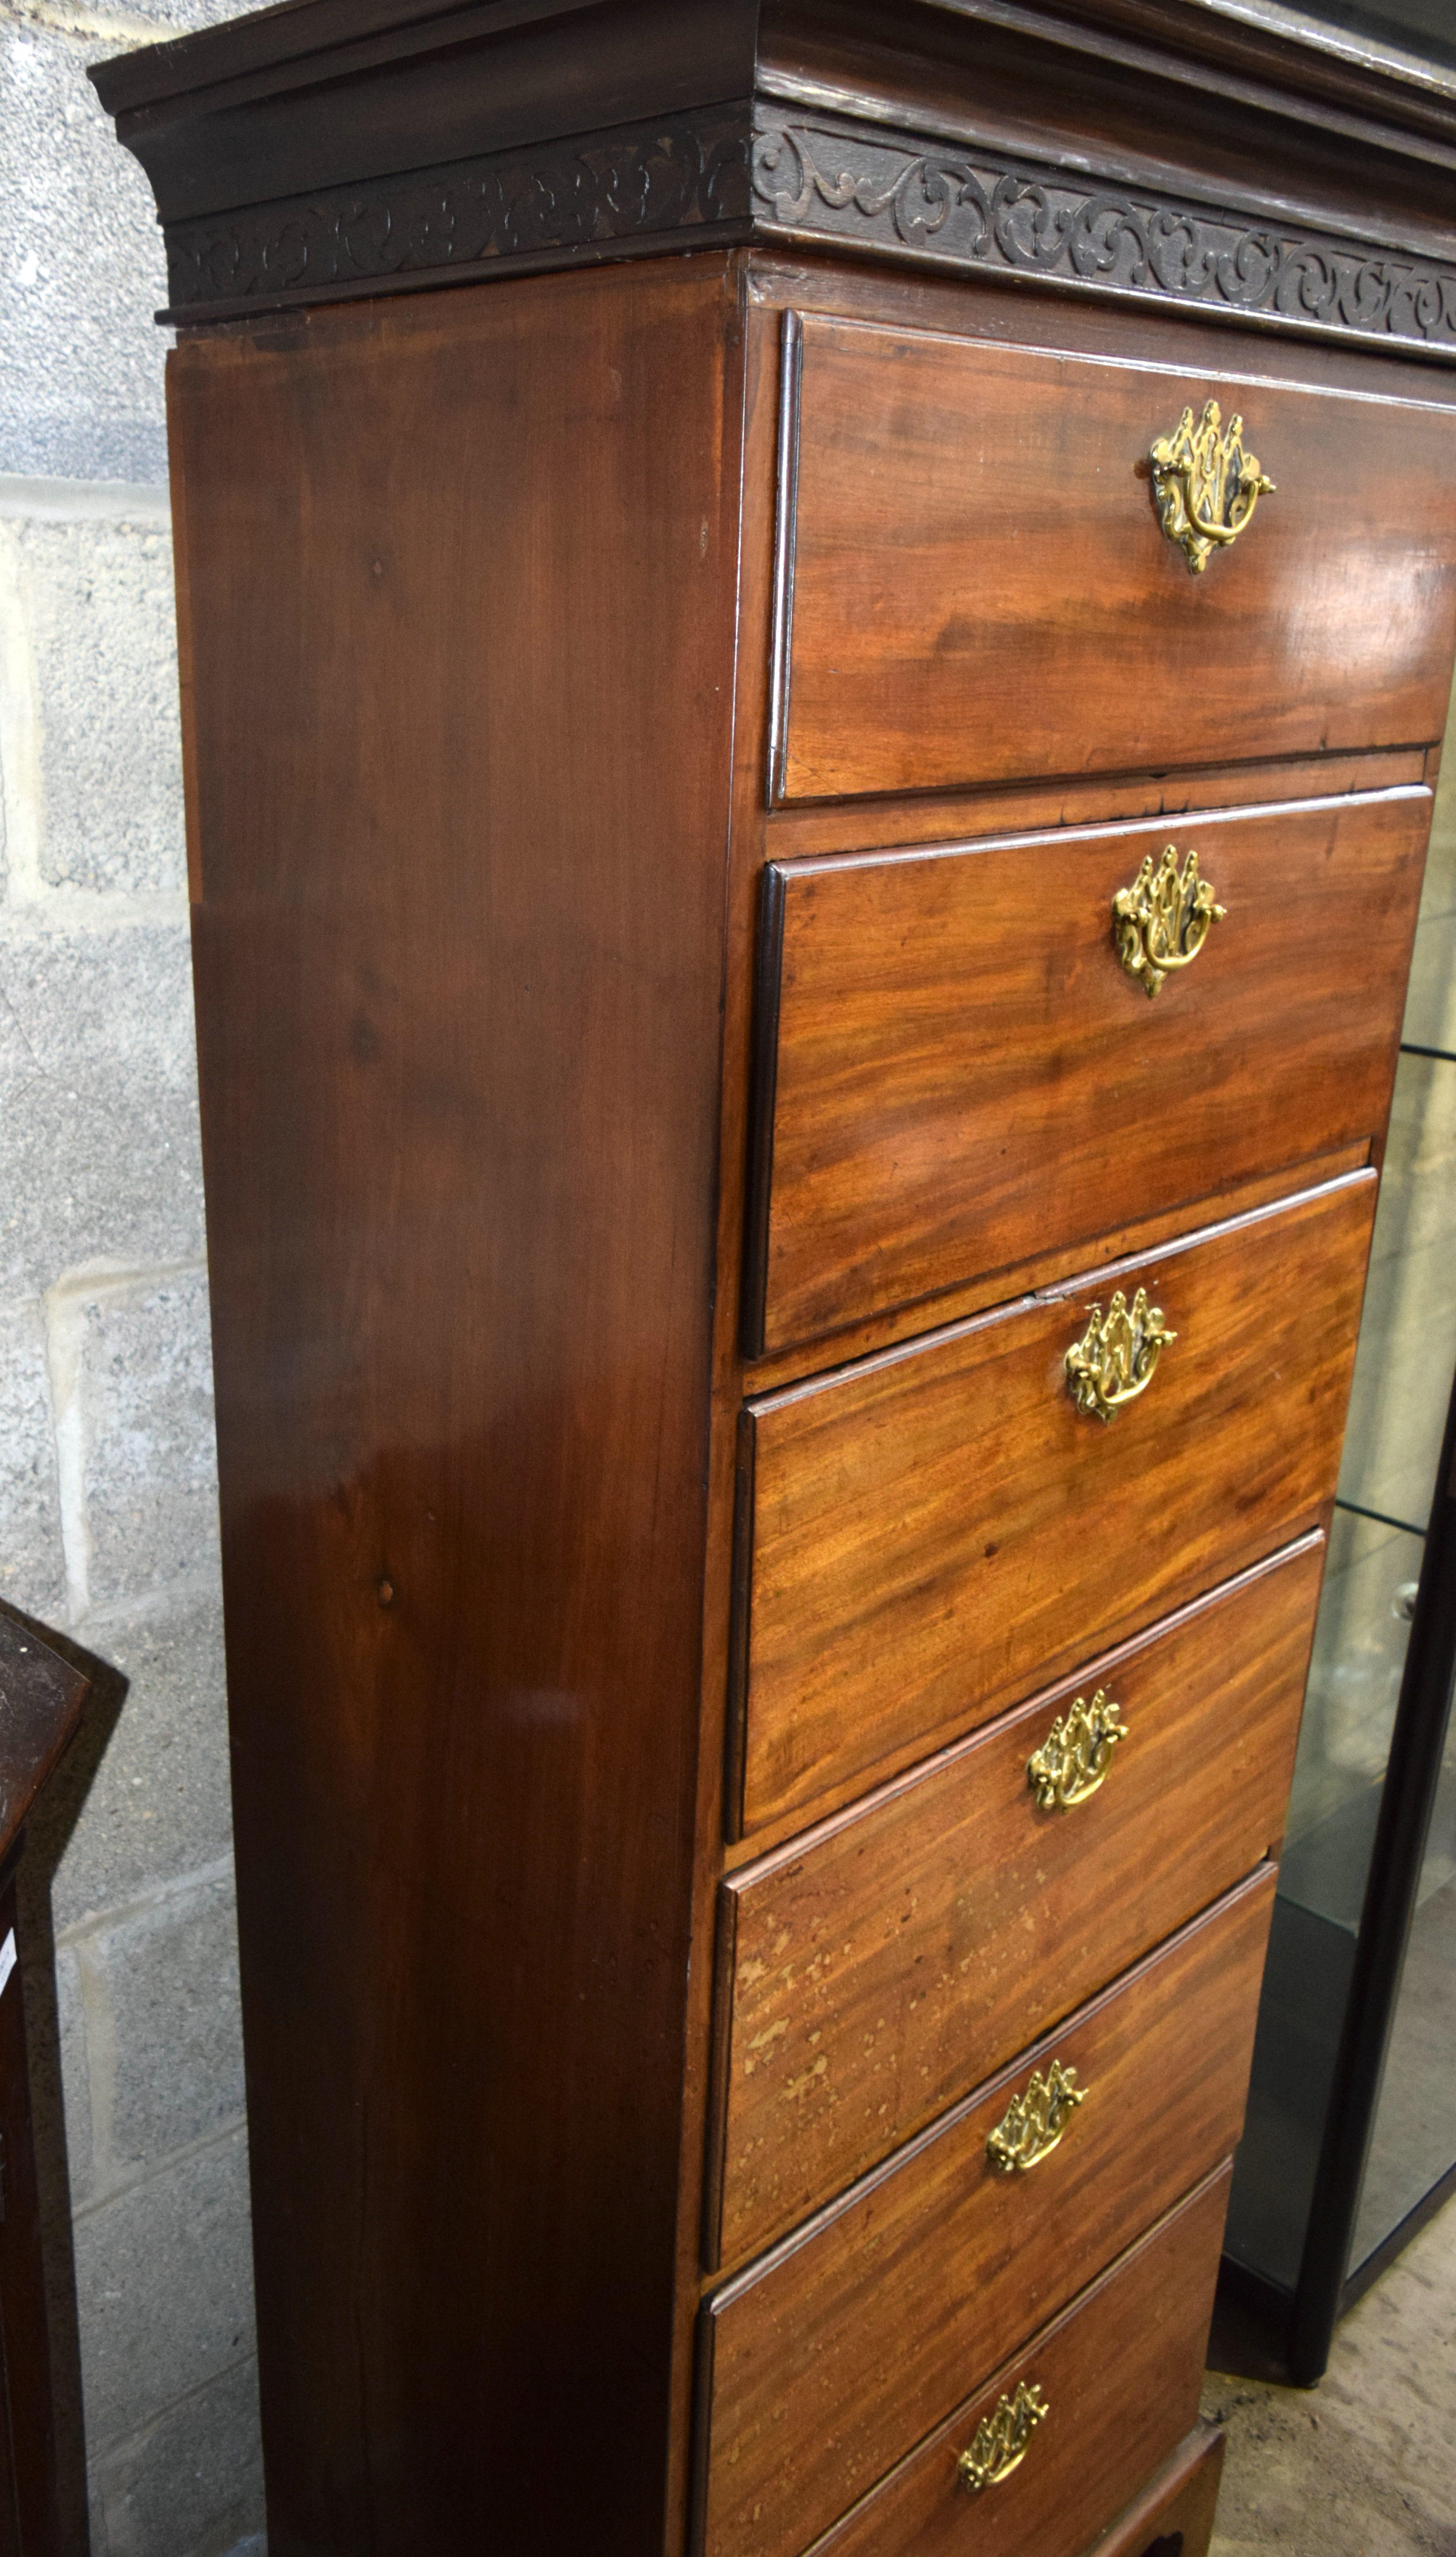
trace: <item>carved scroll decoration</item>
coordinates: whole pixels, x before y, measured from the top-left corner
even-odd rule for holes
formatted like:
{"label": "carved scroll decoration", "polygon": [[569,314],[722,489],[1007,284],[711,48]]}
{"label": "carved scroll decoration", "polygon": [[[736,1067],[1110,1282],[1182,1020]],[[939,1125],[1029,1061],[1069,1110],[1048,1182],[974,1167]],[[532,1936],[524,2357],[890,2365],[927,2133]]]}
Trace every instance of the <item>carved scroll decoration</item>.
{"label": "carved scroll decoration", "polygon": [[744,228],[749,210],[748,136],[742,119],[722,113],[678,115],[651,125],[485,159],[167,226],[169,289],[173,308],[326,293],[373,279],[514,260],[558,262],[619,242],[728,224]]}
{"label": "carved scroll decoration", "polygon": [[1276,326],[1390,338],[1456,355],[1456,270],[1379,246],[1267,223],[1148,192],[1089,186],[1084,172],[939,146],[925,137],[795,116],[746,101],[625,127],[167,224],[170,306],[178,317],[362,292],[382,282],[470,271],[489,264],[567,265],[677,239],[824,236],[851,247],[1210,308]]}
{"label": "carved scroll decoration", "polygon": [[1180,202],[1151,193],[1090,188],[1076,171],[1036,168],[814,122],[760,120],[753,147],[753,195],[775,224],[856,244],[930,254],[956,264],[1214,307],[1240,315],[1346,334],[1389,336],[1456,350],[1456,270],[1364,244]]}

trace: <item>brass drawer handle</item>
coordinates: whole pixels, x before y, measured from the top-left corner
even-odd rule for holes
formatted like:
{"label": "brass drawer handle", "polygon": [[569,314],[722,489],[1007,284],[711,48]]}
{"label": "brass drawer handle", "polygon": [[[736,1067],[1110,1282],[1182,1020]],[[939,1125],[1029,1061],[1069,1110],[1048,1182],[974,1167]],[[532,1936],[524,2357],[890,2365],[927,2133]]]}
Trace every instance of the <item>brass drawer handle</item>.
{"label": "brass drawer handle", "polygon": [[1224,917],[1227,909],[1217,901],[1212,884],[1199,876],[1197,852],[1190,851],[1180,873],[1176,847],[1169,844],[1156,868],[1153,855],[1145,857],[1132,885],[1117,892],[1113,900],[1114,936],[1119,958],[1126,974],[1141,983],[1149,999],[1155,997],[1168,973],[1190,966],[1202,950],[1213,921]]}
{"label": "brass drawer handle", "polygon": [[1065,1810],[1080,1805],[1096,1794],[1105,1782],[1116,1746],[1129,1735],[1119,1704],[1099,1686],[1090,1705],[1079,1695],[1066,1713],[1055,1720],[1045,1741],[1027,1762],[1027,1777],[1041,1811]]}
{"label": "brass drawer handle", "polygon": [[988,2136],[987,2153],[993,2171],[1005,2175],[1027,2172],[1055,2150],[1089,2089],[1076,2086],[1077,2072],[1053,2061],[1044,2080],[1040,2072],[1034,2071],[1023,2093],[1013,2098],[999,2124]]}
{"label": "brass drawer handle", "polygon": [[960,2455],[956,2472],[967,2490],[975,2494],[989,2485],[996,2485],[1008,2478],[1024,2458],[1036,2428],[1051,2411],[1038,2385],[1017,2384],[1014,2400],[1002,2395],[993,2417],[981,2419],[970,2448]]}
{"label": "brass drawer handle", "polygon": [[1153,1377],[1161,1351],[1179,1336],[1167,1328],[1161,1309],[1149,1303],[1145,1289],[1139,1286],[1129,1309],[1123,1289],[1116,1290],[1106,1314],[1094,1303],[1084,1335],[1066,1352],[1064,1366],[1078,1411],[1109,1422],[1117,1410],[1143,1393]]}
{"label": "brass drawer handle", "polygon": [[1275,485],[1261,471],[1257,458],[1244,452],[1242,415],[1234,415],[1223,433],[1219,403],[1210,399],[1195,427],[1191,406],[1185,409],[1174,433],[1154,439],[1149,456],[1154,492],[1163,534],[1182,549],[1191,574],[1202,574],[1215,549],[1230,546],[1251,522],[1259,494],[1272,493]]}

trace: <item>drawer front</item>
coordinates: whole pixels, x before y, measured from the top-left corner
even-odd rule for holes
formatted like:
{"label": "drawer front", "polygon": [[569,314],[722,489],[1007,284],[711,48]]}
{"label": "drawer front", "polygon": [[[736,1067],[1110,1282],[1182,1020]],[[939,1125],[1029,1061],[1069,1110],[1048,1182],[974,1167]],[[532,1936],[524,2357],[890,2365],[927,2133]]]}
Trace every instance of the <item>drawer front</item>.
{"label": "drawer front", "polygon": [[[727,1992],[722,2027],[726,2085],[720,2260],[739,2261],[805,2218],[1236,1883],[1280,1838],[1324,1553],[1318,1539],[1019,1710],[821,1832],[732,1877],[723,1892],[720,1924]],[[1080,1693],[1091,1703],[1100,1687],[1121,1706],[1126,1737],[1084,1762],[1085,1799],[1041,1809],[1027,1766]],[[1070,1770],[1060,1792],[1078,1793]]]}
{"label": "drawer front", "polygon": [[1202,2420],[1089,2552],[1086,2557],[1207,2557],[1216,2509],[1225,2445],[1223,2432]]}
{"label": "drawer front", "polygon": [[[748,1351],[779,1348],[984,1273],[1015,1267],[1054,1242],[1088,1243],[1127,1222],[1379,1134],[1387,1114],[1431,799],[1423,788],[1360,798],[950,849],[774,866],[766,875],[754,1216],[743,1320]],[[1181,881],[1191,854],[1223,911],[1188,965],[1167,971],[1150,1001],[1145,972],[1125,969],[1115,939],[1113,901],[1173,844]]]}
{"label": "drawer front", "polygon": [[[1317,1525],[1334,1492],[1376,1189],[1375,1174],[1362,1171],[1298,1198],[747,1407],[741,1495],[750,1559],[735,1645],[737,1766],[729,1783],[745,1830],[970,1728]],[[1098,1303],[1107,1316],[1118,1288],[1131,1307],[1141,1286],[1176,1333],[1142,1393],[1105,1422],[1074,1408],[1063,1361]]]}
{"label": "drawer front", "polygon": [[[1229,2153],[1240,2134],[1274,1876],[1269,1866],[965,2104],[807,2234],[717,2295],[705,2312],[705,2354],[710,2355],[706,2557],[793,2557],[874,2484],[965,2394]],[[1059,2065],[1086,2093],[1055,2148],[1024,2172],[998,2173],[987,2149],[1014,2100]]]}
{"label": "drawer front", "polygon": [[[815,2557],[1084,2557],[1084,2552],[1190,2425],[1198,2403],[1228,2192],[1229,2170],[1223,2170],[1155,2230],[1071,2311],[934,2435],[862,2508],[816,2546]],[[978,2428],[1022,2386],[1038,2390],[1047,2409],[1018,2468],[971,2497],[957,2475],[961,2452],[975,2446]],[[1134,2541],[1126,2557],[1154,2557],[1143,2541]]]}
{"label": "drawer front", "polygon": [[[788,331],[789,477],[784,489],[774,788],[786,800],[977,783],[1016,775],[1070,775],[1432,741],[1442,734],[1456,616],[1456,472],[1452,407],[1286,384],[1227,368],[1205,372],[989,344],[808,315]],[[1237,539],[1196,575],[1158,524],[1149,448],[1212,399],[1245,422],[1247,446],[1275,484]]]}

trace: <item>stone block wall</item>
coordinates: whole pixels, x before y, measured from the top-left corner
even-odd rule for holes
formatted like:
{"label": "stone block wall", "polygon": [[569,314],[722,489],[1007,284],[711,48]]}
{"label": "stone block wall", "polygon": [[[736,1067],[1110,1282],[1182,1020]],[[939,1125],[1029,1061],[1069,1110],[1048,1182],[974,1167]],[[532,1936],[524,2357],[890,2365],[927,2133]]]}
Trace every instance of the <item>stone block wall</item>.
{"label": "stone block wall", "polygon": [[162,375],[167,339],[151,319],[165,295],[161,245],[142,174],[118,146],[83,74],[88,60],[234,13],[210,0],[146,0],[122,12],[0,0],[0,1597],[106,1665],[85,1732],[43,1808],[26,1867],[26,1989],[51,2236],[68,2557],[214,2557],[263,2549],[201,1196],[187,914]]}

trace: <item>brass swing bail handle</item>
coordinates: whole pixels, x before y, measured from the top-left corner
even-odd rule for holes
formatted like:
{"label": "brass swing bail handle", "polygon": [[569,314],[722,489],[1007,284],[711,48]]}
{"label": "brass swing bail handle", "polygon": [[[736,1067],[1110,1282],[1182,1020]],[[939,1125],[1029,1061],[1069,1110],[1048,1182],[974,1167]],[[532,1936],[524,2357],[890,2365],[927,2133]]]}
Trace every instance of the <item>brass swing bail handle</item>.
{"label": "brass swing bail handle", "polygon": [[1042,1812],[1072,1810],[1094,1797],[1107,1779],[1115,1748],[1129,1736],[1119,1702],[1099,1685],[1090,1702],[1079,1694],[1065,1715],[1056,1717],[1044,1743],[1027,1761],[1027,1779]]}
{"label": "brass swing bail handle", "polygon": [[1065,1353],[1064,1368],[1077,1411],[1109,1422],[1119,1409],[1140,1396],[1152,1381],[1162,1350],[1177,1341],[1178,1334],[1168,1329],[1161,1309],[1149,1302],[1145,1289],[1139,1286],[1129,1307],[1123,1289],[1115,1292],[1106,1313],[1094,1303],[1084,1335]]}
{"label": "brass swing bail handle", "polygon": [[1077,2072],[1054,2059],[1045,2075],[1034,2070],[1024,2090],[1012,2098],[1003,2117],[987,2139],[987,2155],[993,2171],[1000,2176],[1024,2175],[1055,2151],[1089,2089],[1077,2086]]}
{"label": "brass swing bail handle", "polygon": [[1039,2385],[1019,2382],[1012,2398],[1002,2394],[993,2415],[982,2418],[970,2447],[960,2455],[956,2469],[961,2482],[969,2492],[976,2493],[1008,2478],[1023,2461],[1037,2427],[1051,2411]]}
{"label": "brass swing bail handle", "polygon": [[1195,426],[1192,407],[1186,408],[1174,432],[1154,439],[1149,455],[1153,491],[1163,534],[1182,550],[1191,575],[1203,574],[1215,550],[1230,547],[1252,520],[1259,495],[1274,492],[1274,484],[1243,445],[1243,417],[1235,414],[1224,431],[1218,402],[1210,399]]}
{"label": "brass swing bail handle", "polygon": [[1155,997],[1168,974],[1190,966],[1202,950],[1213,923],[1227,913],[1210,882],[1199,875],[1197,851],[1189,851],[1180,869],[1176,845],[1169,844],[1159,862],[1146,855],[1131,885],[1118,891],[1113,898],[1113,932],[1119,959],[1125,972],[1142,985],[1149,999]]}

